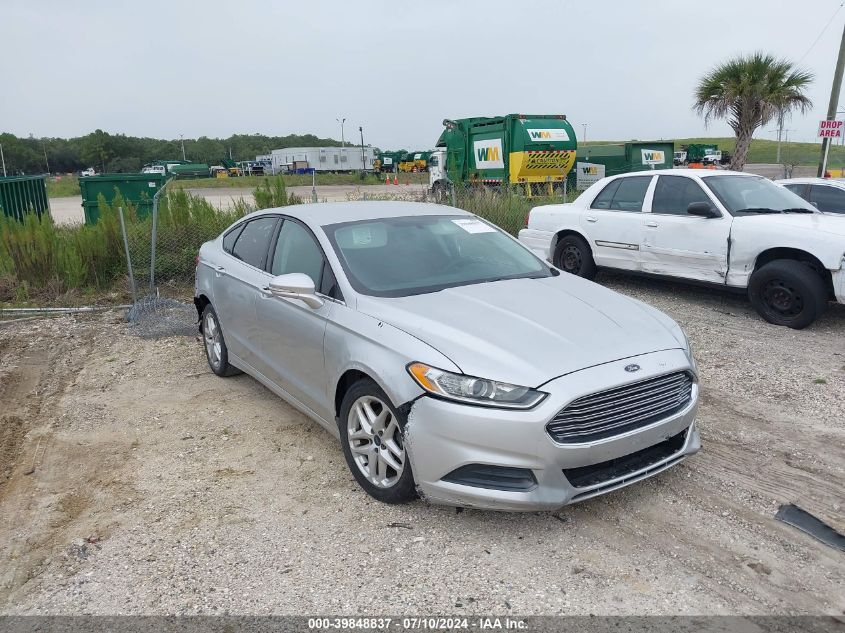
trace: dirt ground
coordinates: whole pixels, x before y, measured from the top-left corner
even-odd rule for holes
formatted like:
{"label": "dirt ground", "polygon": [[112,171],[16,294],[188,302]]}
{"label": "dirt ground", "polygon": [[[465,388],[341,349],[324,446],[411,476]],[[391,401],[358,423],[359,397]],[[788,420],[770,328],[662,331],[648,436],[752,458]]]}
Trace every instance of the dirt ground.
{"label": "dirt ground", "polygon": [[518,614],[845,614],[845,555],[774,519],[779,504],[795,503],[845,532],[845,306],[835,306],[811,329],[796,331],[764,324],[743,298],[672,284],[602,276],[598,281],[660,307],[680,322],[690,335],[701,369],[703,399],[699,418],[704,450],[662,475],[617,492],[551,513],[504,514],[415,504],[391,507],[371,500],[356,486],[335,440],[248,376],[220,379],[209,372],[199,342],[189,336],[146,341],[134,336],[117,313],[32,320],[0,325],[0,614],[219,614],[385,613]]}

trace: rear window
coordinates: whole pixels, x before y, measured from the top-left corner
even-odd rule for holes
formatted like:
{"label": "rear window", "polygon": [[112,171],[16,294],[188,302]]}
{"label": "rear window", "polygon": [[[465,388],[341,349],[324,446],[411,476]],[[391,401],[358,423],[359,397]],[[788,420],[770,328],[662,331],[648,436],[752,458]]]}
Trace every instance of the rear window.
{"label": "rear window", "polygon": [[234,228],[224,235],[223,242],[223,247],[224,251],[231,254],[232,253],[232,249],[238,237],[243,229],[244,224],[240,224]]}
{"label": "rear window", "polygon": [[276,223],[276,217],[265,217],[250,221],[245,226],[236,240],[233,249],[232,254],[246,263],[260,269],[264,269],[270,242]]}

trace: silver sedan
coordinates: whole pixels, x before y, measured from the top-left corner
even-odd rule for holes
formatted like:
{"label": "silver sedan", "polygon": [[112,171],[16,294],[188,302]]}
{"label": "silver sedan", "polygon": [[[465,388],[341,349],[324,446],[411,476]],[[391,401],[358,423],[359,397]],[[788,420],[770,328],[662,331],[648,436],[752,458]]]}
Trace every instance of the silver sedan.
{"label": "silver sedan", "polygon": [[392,202],[356,202],[290,206],[249,214],[199,250],[195,296],[209,366],[219,376],[246,372],[331,432],[340,441],[348,466],[361,487],[377,500],[396,504],[419,496],[437,503],[507,510],[552,509],[617,489],[665,470],[701,448],[694,420],[699,392],[697,371],[686,336],[676,323],[658,310],[578,277],[562,274],[498,228],[464,211],[440,205]]}

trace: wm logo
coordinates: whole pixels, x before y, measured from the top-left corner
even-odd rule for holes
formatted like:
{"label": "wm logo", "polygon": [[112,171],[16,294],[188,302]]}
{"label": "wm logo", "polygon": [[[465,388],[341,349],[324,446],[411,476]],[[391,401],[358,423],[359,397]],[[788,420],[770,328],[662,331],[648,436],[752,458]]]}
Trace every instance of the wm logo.
{"label": "wm logo", "polygon": [[648,162],[649,161],[653,161],[662,162],[664,158],[664,155],[662,151],[643,151],[643,157],[644,161]]}
{"label": "wm logo", "polygon": [[529,130],[529,134],[532,139],[551,139],[551,135],[549,131],[535,130]]}
{"label": "wm logo", "polygon": [[594,166],[588,166],[582,168],[582,173],[589,175],[597,175],[598,173],[598,168]]}
{"label": "wm logo", "polygon": [[499,147],[482,147],[477,149],[477,161],[481,162],[490,161],[500,161]]}

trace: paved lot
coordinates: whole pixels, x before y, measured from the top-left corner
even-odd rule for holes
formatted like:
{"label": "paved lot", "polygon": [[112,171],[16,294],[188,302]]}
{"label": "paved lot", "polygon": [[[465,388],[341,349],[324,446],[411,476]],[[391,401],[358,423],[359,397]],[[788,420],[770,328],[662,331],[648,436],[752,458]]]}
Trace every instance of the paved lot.
{"label": "paved lot", "polygon": [[688,330],[701,368],[704,395],[699,419],[704,451],[662,475],[618,492],[551,513],[508,514],[435,507],[420,502],[392,507],[372,501],[354,483],[335,440],[247,376],[220,380],[208,371],[199,342],[191,337],[144,340],[132,336],[117,314],[30,320],[0,328],[0,613],[316,613],[689,614],[845,613],[845,560],[843,554],[772,518],[781,503],[794,502],[845,531],[845,309],[838,305],[810,329],[798,332],[762,323],[743,298],[677,285],[604,276],[599,281],[666,310]]}
{"label": "paved lot", "polygon": [[[346,201],[350,196],[359,199],[365,194],[369,196],[411,196],[421,194],[427,189],[427,185],[409,184],[405,185],[322,185],[317,187],[318,202]],[[242,199],[253,205],[253,188],[198,188],[188,190],[191,194],[202,197],[222,210],[228,207],[235,201]],[[50,199],[51,215],[58,224],[78,224],[84,221],[81,196],[57,198]],[[287,189],[306,201],[310,201],[312,196],[311,186],[294,186]]]}

